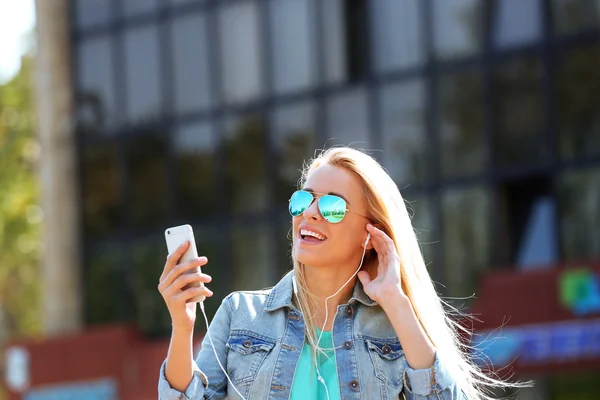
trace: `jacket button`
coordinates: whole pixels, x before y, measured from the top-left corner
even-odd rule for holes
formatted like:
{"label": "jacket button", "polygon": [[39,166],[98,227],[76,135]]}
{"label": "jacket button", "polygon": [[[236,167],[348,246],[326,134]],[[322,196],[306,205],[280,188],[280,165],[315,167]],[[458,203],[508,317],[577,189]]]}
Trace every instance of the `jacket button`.
{"label": "jacket button", "polygon": [[344,347],[347,349],[351,349],[352,347],[352,343],[351,341],[348,341],[344,342]]}
{"label": "jacket button", "polygon": [[249,339],[245,339],[247,340],[244,340],[242,344],[243,344],[244,347],[248,348],[252,346],[252,341]]}
{"label": "jacket button", "polygon": [[359,384],[358,380],[352,380],[349,384],[350,387],[354,390],[358,390],[359,386]]}
{"label": "jacket button", "polygon": [[386,344],[382,348],[383,353],[386,354],[390,354],[392,350],[390,346]]}
{"label": "jacket button", "polygon": [[350,306],[348,306],[346,310],[346,314],[350,317],[354,316],[353,315],[353,308]]}

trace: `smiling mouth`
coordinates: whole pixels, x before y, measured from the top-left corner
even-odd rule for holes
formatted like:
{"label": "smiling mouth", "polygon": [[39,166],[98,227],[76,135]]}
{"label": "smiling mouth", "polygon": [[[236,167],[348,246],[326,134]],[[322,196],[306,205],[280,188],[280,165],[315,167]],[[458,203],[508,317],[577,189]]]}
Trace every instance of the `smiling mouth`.
{"label": "smiling mouth", "polygon": [[310,231],[305,229],[301,229],[300,231],[300,235],[303,240],[305,240],[315,242],[321,242],[326,240],[326,237],[315,232]]}

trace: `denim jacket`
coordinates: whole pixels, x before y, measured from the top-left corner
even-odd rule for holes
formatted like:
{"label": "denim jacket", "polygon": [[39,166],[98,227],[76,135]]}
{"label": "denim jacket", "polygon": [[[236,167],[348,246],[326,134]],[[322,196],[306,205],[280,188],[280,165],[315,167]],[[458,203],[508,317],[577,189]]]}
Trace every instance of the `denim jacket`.
{"label": "denim jacket", "polygon": [[[234,292],[224,298],[210,325],[210,331],[218,356],[238,391],[248,400],[289,399],[296,367],[305,341],[303,316],[292,303],[292,271],[274,287],[267,290]],[[361,282],[357,280],[352,296],[347,305],[338,305],[333,327],[333,337],[341,398],[349,400],[399,399],[402,392],[408,400],[435,399],[464,399],[462,394],[451,374],[451,368],[437,351],[432,368],[416,370],[409,367],[397,335],[382,308],[364,293]],[[158,387],[159,399],[240,399],[218,365],[209,338],[206,334],[194,366],[193,378],[184,393],[174,390],[165,378],[166,359],[160,369]]]}

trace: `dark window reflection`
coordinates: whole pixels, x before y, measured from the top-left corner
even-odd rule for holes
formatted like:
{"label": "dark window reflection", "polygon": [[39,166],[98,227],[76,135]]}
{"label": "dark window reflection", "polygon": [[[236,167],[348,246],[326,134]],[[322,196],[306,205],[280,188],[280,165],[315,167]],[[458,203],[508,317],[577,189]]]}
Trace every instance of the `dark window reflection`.
{"label": "dark window reflection", "polygon": [[276,157],[279,162],[277,167],[278,177],[276,188],[276,206],[286,206],[289,198],[293,191],[297,188],[297,184],[301,174],[300,172],[304,161],[309,159],[314,154],[314,107],[312,103],[303,103],[280,107],[274,111],[271,121],[271,132],[274,144]]}
{"label": "dark window reflection", "polygon": [[248,101],[260,95],[263,89],[262,75],[262,47],[259,43],[259,28],[258,5],[254,0],[223,5],[219,10],[221,48],[220,52],[221,56],[222,80],[224,99],[227,103]]}
{"label": "dark window reflection", "polygon": [[480,50],[483,37],[483,12],[484,2],[481,0],[462,0],[456,1],[436,0],[432,2],[433,12],[434,48],[437,56],[444,59],[464,56],[474,54]]}
{"label": "dark window reflection", "polygon": [[233,227],[231,231],[231,242],[233,269],[231,280],[232,290],[257,290],[272,286],[276,283],[274,277],[272,265],[274,258],[272,230],[270,226],[265,224],[255,224],[251,226],[239,225]]}
{"label": "dark window reflection", "polygon": [[382,155],[383,166],[387,169],[391,176],[400,187],[428,181],[430,177],[429,165],[426,156],[432,150],[427,142],[424,122],[425,95],[423,80],[416,80],[382,87],[379,92],[380,118],[383,136],[383,146],[385,150]]}
{"label": "dark window reflection", "polygon": [[127,112],[129,124],[134,124],[147,121],[155,118],[160,115],[161,107],[161,101],[159,75],[160,60],[159,56],[157,27],[153,25],[146,27],[126,30],[124,43],[125,55],[125,82],[127,90]]}
{"label": "dark window reflection", "polygon": [[316,71],[315,54],[316,46],[314,20],[314,0],[303,0],[287,1],[271,0],[269,4],[272,41],[273,49],[273,72],[274,88],[276,92],[281,93],[304,89],[314,84]]}
{"label": "dark window reflection", "polygon": [[479,174],[484,170],[485,151],[483,139],[484,135],[482,80],[481,74],[477,71],[466,70],[457,73],[442,76],[439,82],[439,108],[438,115],[441,152],[441,172],[444,177],[451,177]]}
{"label": "dark window reflection", "polygon": [[419,0],[381,0],[369,2],[371,9],[372,44],[376,70],[383,72],[420,65],[424,60],[424,48],[421,23],[422,19],[421,7],[423,3]]}
{"label": "dark window reflection", "polygon": [[126,0],[120,2],[123,12],[127,16],[134,16],[140,14],[152,12],[156,10],[160,0]]}
{"label": "dark window reflection", "polygon": [[144,135],[130,139],[127,144],[128,181],[130,193],[130,201],[128,207],[128,214],[134,227],[141,228],[160,227],[164,222],[166,215],[166,140],[150,128],[142,134]]}
{"label": "dark window reflection", "polygon": [[79,46],[77,55],[78,67],[77,113],[79,131],[83,134],[108,134],[115,127],[117,110],[113,69],[113,56],[110,37],[103,36],[93,40],[83,41]]}
{"label": "dark window reflection", "polygon": [[540,64],[537,59],[518,59],[499,66],[495,75],[496,105],[496,136],[495,141],[497,157],[502,165],[535,164],[545,159],[547,153],[542,138],[543,118],[541,77],[542,73]]}
{"label": "dark window reflection", "polygon": [[324,50],[323,53],[325,68],[325,78],[326,82],[335,83],[345,82],[347,79],[346,57],[347,51],[346,45],[347,39],[345,35],[344,26],[343,0],[333,0],[329,1],[319,1],[318,3],[322,9],[323,18],[322,33],[322,37]]}
{"label": "dark window reflection", "polygon": [[76,14],[76,23],[79,28],[85,28],[102,24],[109,22],[109,20],[111,13],[111,2],[104,0],[76,0],[74,5]]}
{"label": "dark window reflection", "polygon": [[600,3],[596,0],[552,0],[552,7],[555,29],[558,33],[563,34],[573,33],[582,30],[597,28],[600,24]]}
{"label": "dark window reflection", "polygon": [[125,289],[123,273],[120,267],[123,262],[119,245],[113,244],[102,248],[96,249],[91,253],[86,263],[85,287],[86,317],[86,323],[94,325],[122,320],[123,316],[122,304],[123,294]]}
{"label": "dark window reflection", "polygon": [[183,113],[196,111],[211,106],[212,101],[209,70],[209,52],[206,34],[206,16],[202,14],[195,14],[180,18],[173,21],[173,40],[172,44],[173,56],[173,75],[175,108],[177,112]]}
{"label": "dark window reflection", "polygon": [[435,256],[440,250],[440,237],[436,227],[433,202],[431,198],[424,195],[419,196],[411,196],[405,197],[406,206],[412,219],[412,225],[415,232],[426,264],[430,274],[434,280],[443,281],[443,277],[437,275],[437,270],[434,264],[437,261]]}
{"label": "dark window reflection", "polygon": [[598,258],[600,254],[600,237],[597,230],[600,225],[600,168],[566,172],[559,179],[559,207],[561,230],[561,246],[563,258],[569,260],[581,260]]}
{"label": "dark window reflection", "polygon": [[208,123],[201,123],[180,127],[175,133],[173,140],[173,151],[177,160],[176,179],[178,183],[177,188],[178,205],[176,209],[177,215],[182,218],[192,219],[209,217],[215,213],[215,202],[218,196],[215,195],[214,172],[216,143],[212,125]]}
{"label": "dark window reflection", "polygon": [[183,4],[192,3],[201,3],[207,1],[205,0],[168,0],[168,1],[171,5],[176,6]]}
{"label": "dark window reflection", "polygon": [[90,237],[97,237],[114,235],[122,223],[119,219],[119,185],[118,178],[117,149],[115,143],[107,143],[84,147],[82,154],[83,168],[82,172],[83,186],[82,190],[83,200],[83,216],[85,233]]}
{"label": "dark window reflection", "polygon": [[491,202],[489,191],[483,187],[475,187],[467,189],[451,189],[442,194],[442,217],[444,237],[443,242],[444,255],[445,281],[447,288],[448,296],[464,297],[472,295],[475,291],[479,278],[490,266],[491,257],[490,228]]}
{"label": "dark window reflection", "polygon": [[503,48],[529,44],[539,39],[542,31],[542,2],[539,0],[502,0],[493,2],[494,5],[493,10],[494,42],[497,48]]}
{"label": "dark window reflection", "polygon": [[600,44],[589,47],[582,47],[567,53],[562,59],[563,64],[558,70],[557,76],[560,149],[561,155],[566,158],[570,158],[580,155],[589,155],[600,154]]}
{"label": "dark window reflection", "polygon": [[332,144],[352,145],[357,148],[369,148],[369,110],[365,89],[361,87],[337,94],[328,99],[326,106],[327,120],[327,129],[328,137],[333,139]]}
{"label": "dark window reflection", "polygon": [[229,208],[231,212],[239,213],[263,210],[267,203],[265,153],[267,147],[265,133],[265,122],[263,116],[256,114],[249,114],[242,116],[230,117],[225,122],[225,136],[226,170],[228,182]]}

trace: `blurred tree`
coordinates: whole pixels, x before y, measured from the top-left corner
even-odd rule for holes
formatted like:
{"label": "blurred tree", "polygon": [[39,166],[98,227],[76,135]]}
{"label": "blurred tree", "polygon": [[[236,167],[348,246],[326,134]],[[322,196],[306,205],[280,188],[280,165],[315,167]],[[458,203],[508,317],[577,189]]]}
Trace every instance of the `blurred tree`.
{"label": "blurred tree", "polygon": [[40,147],[35,134],[33,112],[33,56],[23,56],[21,70],[13,79],[0,87],[0,331],[0,343],[19,337],[31,337],[41,332],[40,299],[40,288],[38,280],[38,264],[41,252],[40,227],[43,217],[42,209],[39,205],[40,189],[37,183],[37,166],[40,155]]}

